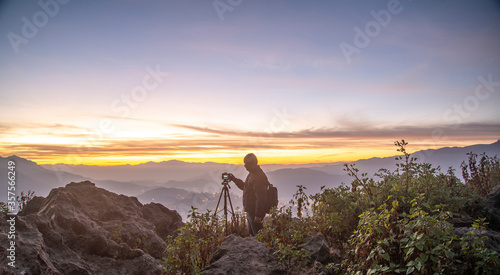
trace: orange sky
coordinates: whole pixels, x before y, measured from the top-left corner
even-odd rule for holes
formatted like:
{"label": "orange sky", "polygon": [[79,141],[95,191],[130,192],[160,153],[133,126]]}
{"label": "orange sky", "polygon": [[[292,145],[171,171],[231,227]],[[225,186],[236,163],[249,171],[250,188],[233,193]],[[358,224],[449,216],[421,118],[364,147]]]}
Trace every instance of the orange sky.
{"label": "orange sky", "polygon": [[[48,15],[38,1],[8,1],[0,10],[0,87],[0,154],[4,156],[16,155],[44,164],[60,163],[110,165],[175,159],[184,161],[240,163],[246,153],[255,152],[262,163],[324,163],[396,155],[395,140],[408,140],[410,152],[423,149],[494,143],[500,136],[500,12],[498,1],[395,1],[389,11],[387,1],[311,1],[289,0],[263,1],[225,1],[241,3],[222,14],[210,1],[89,1],[67,1]],[[40,21],[44,14],[48,21]]]}

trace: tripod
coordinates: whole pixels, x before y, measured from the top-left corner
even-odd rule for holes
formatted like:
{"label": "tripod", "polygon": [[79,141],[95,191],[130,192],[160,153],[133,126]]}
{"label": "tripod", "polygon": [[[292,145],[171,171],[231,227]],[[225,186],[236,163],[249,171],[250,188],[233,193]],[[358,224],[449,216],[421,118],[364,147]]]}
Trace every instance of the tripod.
{"label": "tripod", "polygon": [[[223,187],[216,207],[214,213],[214,218],[219,212],[224,211],[225,227],[225,232],[227,235],[228,227],[228,222],[227,220],[228,216],[228,212],[232,215],[232,219],[234,219],[234,212],[229,192],[229,188],[230,188],[228,179],[224,179],[222,183]],[[224,198],[224,208],[218,211],[219,205],[223,196]],[[230,209],[228,209],[228,202],[229,200]]]}

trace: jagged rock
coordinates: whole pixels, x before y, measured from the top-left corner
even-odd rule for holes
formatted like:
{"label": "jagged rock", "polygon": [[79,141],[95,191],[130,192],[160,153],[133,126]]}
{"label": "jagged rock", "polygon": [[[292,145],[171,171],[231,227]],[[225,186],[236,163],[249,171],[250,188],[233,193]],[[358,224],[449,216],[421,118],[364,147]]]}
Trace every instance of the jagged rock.
{"label": "jagged rock", "polygon": [[453,216],[447,220],[450,223],[455,227],[471,227],[474,221],[474,219],[466,214],[454,213],[453,212]]}
{"label": "jagged rock", "polygon": [[488,219],[489,225],[490,228],[499,231],[500,229],[500,185],[494,188],[488,195],[483,198],[482,203],[482,211]]}
{"label": "jagged rock", "polygon": [[267,249],[265,245],[253,237],[243,238],[234,234],[229,236],[223,241],[222,245],[217,248],[212,257],[211,264],[201,273],[206,275],[229,274],[286,274],[285,267],[276,260],[269,249]]}
{"label": "jagged rock", "polygon": [[320,233],[319,233],[309,238],[304,244],[299,245],[299,247],[308,251],[308,256],[312,264],[316,261],[324,264],[329,261],[330,257],[330,247],[327,242],[324,236]]}
{"label": "jagged rock", "polygon": [[166,246],[164,238],[182,225],[181,217],[175,211],[171,211],[159,204],[142,205],[136,198],[116,194],[97,187],[89,181],[71,183],[63,187],[52,190],[47,198],[35,197],[16,218],[15,231],[15,268],[8,266],[6,248],[8,244],[9,230],[8,217],[4,214],[0,221],[0,235],[1,259],[0,274],[160,274],[162,269],[159,261]]}

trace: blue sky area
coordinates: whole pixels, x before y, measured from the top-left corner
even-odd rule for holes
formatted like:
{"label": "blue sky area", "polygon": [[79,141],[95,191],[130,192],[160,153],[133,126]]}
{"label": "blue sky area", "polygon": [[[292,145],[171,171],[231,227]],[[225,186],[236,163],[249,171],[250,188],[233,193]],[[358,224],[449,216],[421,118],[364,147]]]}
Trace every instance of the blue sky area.
{"label": "blue sky area", "polygon": [[256,152],[266,163],[296,163],[346,161],[369,157],[394,155],[393,141],[404,138],[410,142],[412,150],[495,142],[500,135],[500,1],[358,1],[267,1],[233,0],[199,1],[111,1],[41,0],[37,1],[3,1],[0,5],[0,147],[3,156],[15,154],[43,163],[113,164],[168,160],[239,162],[246,152]]}

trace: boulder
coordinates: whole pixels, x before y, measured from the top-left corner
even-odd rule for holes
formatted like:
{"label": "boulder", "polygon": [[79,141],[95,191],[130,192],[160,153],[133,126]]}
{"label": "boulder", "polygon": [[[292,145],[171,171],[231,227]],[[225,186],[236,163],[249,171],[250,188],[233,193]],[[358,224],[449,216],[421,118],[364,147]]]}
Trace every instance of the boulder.
{"label": "boulder", "polygon": [[484,214],[488,220],[489,224],[489,228],[500,231],[500,185],[498,185],[486,196],[482,200],[482,205],[481,209]]}
{"label": "boulder", "polygon": [[254,237],[243,238],[234,234],[226,237],[221,246],[217,248],[213,255],[209,266],[204,269],[202,273],[206,275],[227,274],[286,274],[285,267],[276,260],[272,253],[264,244],[260,242]]}
{"label": "boulder", "polygon": [[312,236],[304,243],[298,246],[299,248],[307,250],[309,259],[310,259],[310,263],[319,262],[324,264],[330,261],[330,247],[327,242],[324,236],[320,233],[317,234]]}
{"label": "boulder", "polygon": [[474,221],[474,219],[468,215],[467,214],[453,213],[452,217],[447,219],[447,222],[451,223],[455,228],[460,227],[471,227]]}
{"label": "boulder", "polygon": [[175,211],[171,211],[159,204],[143,205],[135,198],[116,194],[97,187],[89,181],[71,183],[62,188],[53,189],[46,198],[36,197],[26,205],[26,208],[15,217],[15,267],[8,266],[6,247],[9,243],[10,224],[6,221],[10,217],[4,214],[0,221],[0,255],[1,259],[0,274],[160,274],[162,270],[160,261],[166,246],[164,239],[182,225],[181,217]]}

